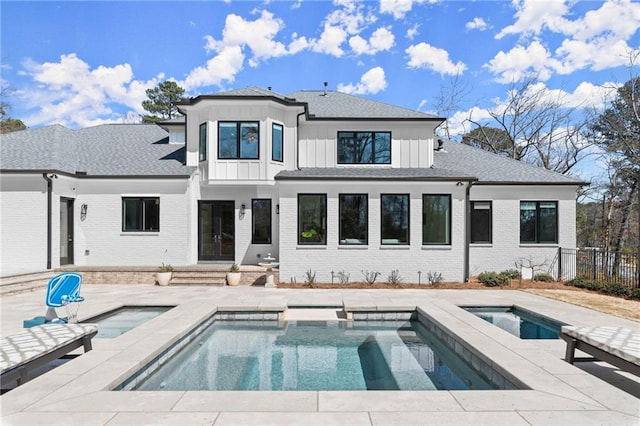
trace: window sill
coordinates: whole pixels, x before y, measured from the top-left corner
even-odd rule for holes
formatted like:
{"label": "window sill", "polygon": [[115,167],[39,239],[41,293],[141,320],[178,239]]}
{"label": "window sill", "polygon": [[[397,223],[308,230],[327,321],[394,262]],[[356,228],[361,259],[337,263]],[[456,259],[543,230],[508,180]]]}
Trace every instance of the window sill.
{"label": "window sill", "polygon": [[470,243],[470,246],[473,247],[489,247],[487,248],[493,247],[493,244],[491,243]]}
{"label": "window sill", "polygon": [[122,232],[121,231],[120,236],[159,236],[160,232],[158,231],[142,232],[136,231],[132,231],[134,232]]}
{"label": "window sill", "polygon": [[535,247],[542,248],[558,248],[560,244],[556,243],[520,243],[519,247],[524,248],[531,248]]}
{"label": "window sill", "polygon": [[422,245],[422,250],[452,250],[452,246],[450,245]]}
{"label": "window sill", "polygon": [[298,250],[303,250],[307,249],[312,250],[326,250],[328,246],[324,245],[313,245],[309,244],[311,245],[297,245],[296,248]]}
{"label": "window sill", "polygon": [[361,245],[351,244],[353,245],[345,244],[340,244],[342,245],[338,245],[338,249],[353,250],[366,250],[368,249],[368,245]]}
{"label": "window sill", "polygon": [[398,244],[399,245],[380,245],[380,250],[409,250],[411,249],[410,245],[405,245],[407,244],[402,245]]}

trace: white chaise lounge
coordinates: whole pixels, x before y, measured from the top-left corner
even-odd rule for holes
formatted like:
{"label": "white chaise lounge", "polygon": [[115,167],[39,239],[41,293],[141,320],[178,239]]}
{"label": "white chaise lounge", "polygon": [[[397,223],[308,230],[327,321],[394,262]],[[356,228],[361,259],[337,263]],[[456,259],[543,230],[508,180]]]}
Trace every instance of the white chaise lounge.
{"label": "white chaise lounge", "polygon": [[76,348],[83,347],[85,353],[92,349],[91,340],[98,332],[97,326],[93,324],[46,324],[29,328],[12,336],[1,338],[0,343],[0,363],[1,373],[0,378],[3,388],[15,381],[20,385],[29,380],[32,371],[52,361],[63,357]]}
{"label": "white chaise lounge", "polygon": [[[565,360],[571,364],[575,362],[599,360],[604,361],[621,369],[640,376],[640,331],[625,328],[609,326],[588,327],[564,326],[561,329],[560,337],[567,342]],[[575,357],[575,349],[591,354],[593,358],[587,357],[579,358]]]}

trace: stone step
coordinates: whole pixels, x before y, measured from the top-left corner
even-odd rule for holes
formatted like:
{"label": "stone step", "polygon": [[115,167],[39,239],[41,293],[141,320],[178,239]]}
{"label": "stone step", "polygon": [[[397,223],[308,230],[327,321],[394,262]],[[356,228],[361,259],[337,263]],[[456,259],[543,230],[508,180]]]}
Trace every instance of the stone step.
{"label": "stone step", "polygon": [[0,296],[4,296],[13,294],[22,293],[45,289],[49,281],[56,273],[49,271],[42,272],[27,274],[5,277],[0,278]]}
{"label": "stone step", "polygon": [[194,285],[218,286],[222,286],[226,285],[226,277],[203,277],[205,276],[197,277],[176,277],[174,276],[170,282],[170,285],[174,286],[179,285],[183,286]]}

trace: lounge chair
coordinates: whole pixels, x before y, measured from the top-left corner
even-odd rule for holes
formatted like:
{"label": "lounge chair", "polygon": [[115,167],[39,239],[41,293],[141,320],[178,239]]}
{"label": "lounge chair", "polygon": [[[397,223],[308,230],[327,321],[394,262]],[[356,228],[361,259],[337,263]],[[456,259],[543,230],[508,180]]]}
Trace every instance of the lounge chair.
{"label": "lounge chair", "polygon": [[[570,363],[585,361],[601,360],[640,377],[640,331],[636,331],[626,328],[608,326],[590,327],[562,326],[560,336],[567,344],[565,360]],[[592,355],[594,357],[574,357],[576,349]]]}
{"label": "lounge chair", "polygon": [[19,333],[0,339],[0,366],[1,370],[0,379],[3,389],[16,380],[18,386],[29,380],[34,370],[60,358],[64,358],[70,352],[79,347],[84,347],[85,353],[92,349],[91,340],[98,332],[96,324],[46,324],[26,329]]}
{"label": "lounge chair", "polygon": [[[45,321],[48,322],[56,321],[61,322],[76,322],[78,305],[85,299],[79,294],[82,281],[82,277],[79,273],[67,272],[54,276],[49,282],[47,287],[46,300],[47,311],[45,315]],[[59,318],[55,309],[63,306],[67,308],[67,317]]]}

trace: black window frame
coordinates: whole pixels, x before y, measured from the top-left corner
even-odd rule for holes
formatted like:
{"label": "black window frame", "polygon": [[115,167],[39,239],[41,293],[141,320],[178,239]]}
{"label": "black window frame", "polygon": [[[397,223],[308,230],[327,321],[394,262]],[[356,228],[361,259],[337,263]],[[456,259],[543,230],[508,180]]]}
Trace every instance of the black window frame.
{"label": "black window frame", "polygon": [[[251,242],[252,244],[263,245],[268,245],[272,244],[272,200],[263,198],[256,198],[251,200],[252,233]],[[256,239],[256,219],[259,215],[256,215],[256,202],[268,202],[268,209],[264,209],[268,212],[268,236],[266,240],[260,240]]]}
{"label": "black window frame", "polygon": [[[480,200],[470,201],[470,243],[475,244],[492,244],[493,228],[493,205],[492,201]],[[485,239],[476,238],[477,232],[474,232],[476,225],[480,220],[473,220],[476,216],[475,211],[486,211],[488,210],[488,216],[487,223],[483,225],[485,225],[487,229],[486,232],[489,238]],[[482,204],[488,204],[488,209],[476,209],[475,206]]]}
{"label": "black window frame", "polygon": [[[272,161],[283,163],[284,159],[284,125],[279,123],[274,122],[272,125]],[[275,132],[276,127],[280,127],[280,133],[281,137],[279,142],[280,144],[280,153],[281,157],[276,159],[275,154],[276,150],[274,148],[276,143]]]}
{"label": "black window frame", "polygon": [[[387,246],[405,246],[410,245],[411,227],[410,219],[411,213],[411,199],[410,194],[406,193],[384,193],[380,195],[380,244]],[[385,215],[383,197],[401,197],[406,198],[407,203],[406,214],[406,242],[400,241],[396,243],[392,242],[384,242],[384,240],[394,239],[392,238],[385,238],[384,219]],[[393,214],[392,217],[396,217]]]}
{"label": "black window frame", "polygon": [[[363,165],[388,165],[392,163],[391,153],[392,149],[392,135],[391,131],[338,131],[337,133],[336,146],[337,154],[336,158],[337,164],[354,165],[354,164]],[[370,162],[360,162],[340,161],[340,156],[341,134],[364,134],[366,133],[370,133],[372,142],[371,155],[372,157]],[[384,162],[376,162],[376,134],[386,134],[389,138],[389,150],[388,161]]]}
{"label": "black window frame", "polygon": [[[422,194],[422,245],[439,246],[452,246],[452,233],[453,229],[452,222],[452,194],[447,194],[441,193],[435,194]],[[439,241],[427,241],[425,237],[427,229],[426,228],[428,220],[427,213],[424,208],[425,204],[425,200],[429,197],[448,197],[448,215],[446,219],[446,223],[448,224],[448,232],[445,231],[446,237],[445,242]]]}
{"label": "black window frame", "polygon": [[[520,244],[558,244],[559,238],[559,227],[558,220],[559,216],[558,207],[558,201],[554,200],[543,200],[537,201],[525,200],[521,200],[520,203],[519,215],[520,231]],[[542,222],[542,218],[540,204],[554,204],[554,214],[553,218],[554,222],[554,228],[553,230],[554,236],[553,240],[545,240],[541,239],[542,229],[544,225]],[[523,240],[523,204],[527,203],[530,204],[535,203],[534,230],[534,240]]]}
{"label": "black window frame", "polygon": [[199,161],[201,162],[207,160],[207,122],[200,124],[199,129]]}
{"label": "black window frame", "polygon": [[[218,123],[218,143],[217,147],[218,155],[218,160],[260,160],[260,121],[250,121],[220,120]],[[247,157],[241,156],[241,130],[243,124],[257,125],[257,138],[256,142],[257,144],[256,157]],[[232,123],[236,125],[236,133],[235,156],[223,157],[221,156],[220,139],[221,132],[220,131],[221,125],[226,124],[230,124]]]}
{"label": "black window frame", "polygon": [[[364,246],[368,245],[369,225],[369,205],[368,194],[364,193],[338,193],[339,215],[338,221],[339,223],[339,245],[349,245]],[[343,197],[364,197],[364,203],[364,240],[357,242],[347,242],[346,239],[358,239],[356,238],[349,238],[344,236],[343,229]]]}
{"label": "black window frame", "polygon": [[[122,232],[144,232],[155,233],[160,232],[160,197],[146,197],[124,196],[121,199],[121,226]],[[138,213],[138,219],[140,222],[136,228],[127,228],[126,211],[125,205],[127,201],[136,201],[139,203],[137,207]],[[157,210],[155,214],[155,220],[157,220],[157,228],[147,226],[148,217],[146,201],[153,201],[156,206],[157,204]]]}
{"label": "black window frame", "polygon": [[[297,199],[297,241],[298,245],[327,245],[327,226],[328,228],[327,219],[327,193],[299,193]],[[321,211],[320,228],[324,231],[321,235],[321,241],[315,241],[311,240],[303,241],[303,238],[313,238],[311,237],[303,237],[303,232],[310,232],[302,228],[306,228],[305,223],[301,219],[301,214],[300,203],[302,197],[320,197],[323,201],[323,211]]]}

